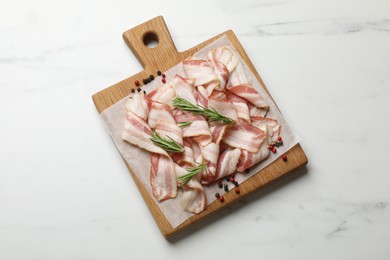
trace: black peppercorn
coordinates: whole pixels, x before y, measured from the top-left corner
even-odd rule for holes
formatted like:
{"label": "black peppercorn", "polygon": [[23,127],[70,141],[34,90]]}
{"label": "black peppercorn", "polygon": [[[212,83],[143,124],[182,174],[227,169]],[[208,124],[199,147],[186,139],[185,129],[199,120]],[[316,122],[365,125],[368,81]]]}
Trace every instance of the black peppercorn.
{"label": "black peppercorn", "polygon": [[134,93],[135,91],[135,89],[133,87],[131,90],[131,93]]}
{"label": "black peppercorn", "polygon": [[149,78],[151,81],[154,80],[154,75],[150,75]]}
{"label": "black peppercorn", "polygon": [[250,171],[250,169],[249,168],[245,170],[245,173],[247,173],[247,175]]}
{"label": "black peppercorn", "polygon": [[218,198],[220,197],[220,194],[219,193],[215,193],[215,197]]}
{"label": "black peppercorn", "polygon": [[146,94],[146,91],[144,89],[143,93]]}
{"label": "black peppercorn", "polygon": [[137,91],[140,92],[141,90],[141,88],[138,88]]}
{"label": "black peppercorn", "polygon": [[159,69],[157,72],[157,75],[161,76],[162,73]]}
{"label": "black peppercorn", "polygon": [[228,176],[226,176],[225,179],[228,183],[230,181],[230,177]]}
{"label": "black peppercorn", "polygon": [[224,190],[227,192],[229,189],[228,190],[228,185],[226,183],[224,186]]}
{"label": "black peppercorn", "polygon": [[219,188],[222,188],[223,186],[221,181],[219,181],[218,184]]}
{"label": "black peppercorn", "polygon": [[148,80],[147,79],[143,79],[143,83],[145,86],[148,82]]}
{"label": "black peppercorn", "polygon": [[238,185],[239,185],[237,181],[235,181],[232,183],[236,186],[234,187],[238,187]]}

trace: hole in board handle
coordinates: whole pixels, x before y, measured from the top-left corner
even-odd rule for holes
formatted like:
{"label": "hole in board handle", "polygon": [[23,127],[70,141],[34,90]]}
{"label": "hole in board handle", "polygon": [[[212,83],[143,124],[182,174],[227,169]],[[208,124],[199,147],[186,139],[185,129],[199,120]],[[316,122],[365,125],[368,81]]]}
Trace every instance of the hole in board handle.
{"label": "hole in board handle", "polygon": [[158,44],[159,43],[157,34],[153,32],[149,32],[145,34],[143,38],[143,41],[146,47],[151,48],[155,48]]}

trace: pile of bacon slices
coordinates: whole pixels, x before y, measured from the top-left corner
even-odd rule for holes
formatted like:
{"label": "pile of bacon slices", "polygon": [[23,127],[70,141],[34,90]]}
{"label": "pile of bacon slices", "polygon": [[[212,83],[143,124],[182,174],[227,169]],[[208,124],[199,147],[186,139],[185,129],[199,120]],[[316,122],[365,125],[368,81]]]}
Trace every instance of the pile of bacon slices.
{"label": "pile of bacon slices", "polygon": [[[236,172],[242,172],[268,157],[270,152],[268,148],[271,143],[276,141],[280,132],[280,126],[276,120],[265,117],[269,108],[264,99],[253,86],[251,86],[239,57],[228,45],[214,49],[208,53],[208,60],[188,59],[182,62],[186,75],[176,75],[172,80],[149,93],[137,92],[129,98],[126,104],[126,114],[122,139],[150,152],[150,183],[154,196],[160,201],[177,197],[178,186],[183,189],[181,204],[184,209],[193,213],[201,213],[207,206],[206,197],[202,185],[207,185]],[[172,106],[172,100],[177,97],[183,98],[191,103],[215,110],[221,114],[234,120],[235,124],[226,125],[215,122],[211,122],[204,116],[180,110]],[[184,147],[184,152],[178,153],[167,152],[152,142],[151,137],[154,130],[161,136],[171,138]],[[186,170],[202,163],[207,165],[201,172],[189,180],[185,185],[181,186],[177,178],[188,173]],[[180,122],[192,122],[184,128],[180,128]]]}

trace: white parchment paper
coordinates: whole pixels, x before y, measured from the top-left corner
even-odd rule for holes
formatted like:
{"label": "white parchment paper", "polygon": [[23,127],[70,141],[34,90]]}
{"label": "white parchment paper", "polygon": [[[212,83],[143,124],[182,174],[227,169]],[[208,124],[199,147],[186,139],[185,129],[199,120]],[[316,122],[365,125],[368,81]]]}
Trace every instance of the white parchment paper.
{"label": "white parchment paper", "polygon": [[[125,117],[125,104],[128,98],[126,97],[100,113],[106,127],[122,156],[128,163],[140,181],[147,189],[173,228],[175,228],[194,214],[184,211],[180,205],[182,193],[180,188],[176,198],[160,202],[157,201],[152,194],[149,178],[150,166],[150,157],[149,152],[143,150],[122,140],[121,135],[123,127],[123,121]],[[271,163],[299,142],[299,138],[291,131],[280,112],[270,97],[257,80],[252,72],[240,56],[240,60],[244,68],[250,83],[258,90],[261,95],[265,97],[267,103],[271,107],[266,117],[277,119],[281,126],[281,134],[284,144],[277,148],[277,154],[270,153],[270,155],[267,159],[252,167],[249,174],[236,174],[236,179],[240,184],[248,179]],[[211,49],[221,46],[229,46],[234,49],[226,35],[221,37],[193,55],[200,59],[207,59],[207,54]],[[224,191],[215,184],[204,187],[208,205],[215,200],[215,193],[218,192],[223,196]],[[186,76],[181,62],[168,71],[165,72],[168,83],[176,74]],[[158,87],[162,86],[161,77],[157,77],[156,79],[141,89],[149,92]]]}

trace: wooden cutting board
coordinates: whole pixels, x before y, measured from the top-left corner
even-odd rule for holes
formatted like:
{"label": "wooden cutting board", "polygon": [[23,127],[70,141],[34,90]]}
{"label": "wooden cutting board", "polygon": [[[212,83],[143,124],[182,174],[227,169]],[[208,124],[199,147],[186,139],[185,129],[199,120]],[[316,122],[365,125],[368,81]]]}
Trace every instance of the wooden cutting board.
{"label": "wooden cutting board", "polygon": [[[246,53],[235,35],[233,31],[229,30],[206,41],[184,52],[178,52],[173,42],[167,27],[162,16],[159,16],[127,31],[123,34],[123,38],[144,68],[144,70],[124,80],[93,95],[93,100],[97,109],[100,113],[123,98],[131,93],[131,88],[135,88],[134,81],[138,80],[142,83],[142,79],[147,77],[152,74],[155,75],[157,70],[165,71],[169,69],[194,53],[203,48],[221,36],[226,35],[264,88],[269,93]],[[240,185],[240,197],[232,190],[224,194],[225,200],[224,204],[217,200],[210,204],[204,212],[193,216],[177,227],[173,228],[155,203],[151,196],[138,179],[132,170],[130,165],[125,162],[163,235],[167,238],[179,232],[236,201],[246,196],[274,180],[306,164],[308,160],[299,143],[286,153],[288,157],[288,163],[283,162],[280,158],[275,161],[259,173],[255,175]],[[152,41],[157,41],[158,45],[153,48],[149,48],[145,45]]]}

